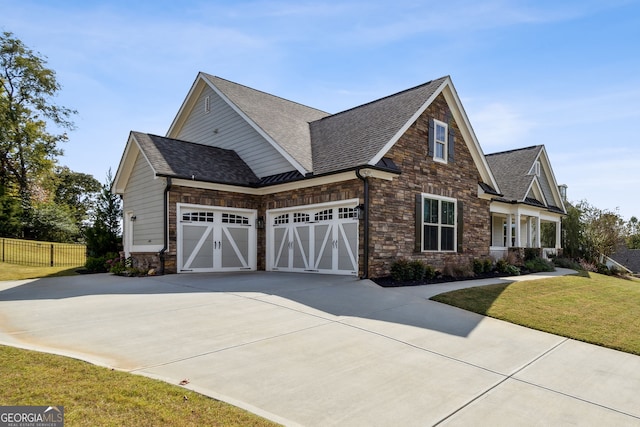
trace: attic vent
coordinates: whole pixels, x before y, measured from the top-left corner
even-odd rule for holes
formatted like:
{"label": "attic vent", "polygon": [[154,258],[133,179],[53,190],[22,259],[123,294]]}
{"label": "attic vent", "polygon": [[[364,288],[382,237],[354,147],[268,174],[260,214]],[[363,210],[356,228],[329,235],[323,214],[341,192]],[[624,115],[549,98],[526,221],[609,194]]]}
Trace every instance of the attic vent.
{"label": "attic vent", "polygon": [[540,176],[540,162],[538,161],[536,161],[532,167],[530,173],[532,175]]}
{"label": "attic vent", "polygon": [[209,113],[211,109],[210,96],[206,96],[204,100],[204,111],[205,113]]}

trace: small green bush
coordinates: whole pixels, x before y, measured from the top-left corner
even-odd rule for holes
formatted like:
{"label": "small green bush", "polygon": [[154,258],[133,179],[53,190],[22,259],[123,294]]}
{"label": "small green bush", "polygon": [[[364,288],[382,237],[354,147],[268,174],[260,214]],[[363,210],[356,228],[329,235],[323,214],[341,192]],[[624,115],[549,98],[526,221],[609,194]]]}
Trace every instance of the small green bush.
{"label": "small green bush", "polygon": [[583,267],[577,262],[573,260],[568,258],[564,258],[554,257],[552,260],[554,264],[556,267],[565,268],[581,271],[579,270],[583,270]]}
{"label": "small green bush", "polygon": [[414,274],[413,268],[410,263],[407,259],[398,259],[391,264],[390,273],[393,279],[399,281],[404,281],[413,280]]}
{"label": "small green bush", "polygon": [[485,272],[484,269],[484,264],[482,260],[478,259],[473,259],[472,262],[472,266],[473,272],[477,275],[483,274]]}
{"label": "small green bush", "polygon": [[489,273],[493,271],[494,265],[493,267],[493,262],[490,258],[486,258],[483,262],[483,272],[485,273]]}
{"label": "small green bush", "polygon": [[409,268],[412,274],[411,273],[412,278],[408,280],[423,280],[425,276],[426,270],[426,265],[423,261],[419,260],[413,260],[409,262]]}
{"label": "small green bush", "polygon": [[98,257],[88,257],[85,263],[86,270],[92,273],[102,273],[107,272],[106,258],[103,256]]}
{"label": "small green bush", "polygon": [[524,267],[531,272],[535,273],[536,272],[548,272],[555,271],[554,265],[549,261],[545,260],[541,258],[534,258],[524,262]]}
{"label": "small green bush", "polygon": [[606,264],[602,263],[596,263],[596,272],[600,274],[608,275],[612,275],[612,273],[608,266]]}
{"label": "small green bush", "polygon": [[520,275],[520,269],[516,266],[508,264],[506,267],[504,272],[512,276],[516,276]]}
{"label": "small green bush", "polygon": [[393,262],[390,269],[390,273],[393,279],[398,281],[427,280],[433,279],[435,277],[436,273],[435,269],[425,263],[421,260],[414,260],[400,259]]}
{"label": "small green bush", "polygon": [[496,263],[496,270],[500,273],[506,273],[506,270],[509,265],[510,265],[506,259],[502,258],[503,259],[499,259]]}

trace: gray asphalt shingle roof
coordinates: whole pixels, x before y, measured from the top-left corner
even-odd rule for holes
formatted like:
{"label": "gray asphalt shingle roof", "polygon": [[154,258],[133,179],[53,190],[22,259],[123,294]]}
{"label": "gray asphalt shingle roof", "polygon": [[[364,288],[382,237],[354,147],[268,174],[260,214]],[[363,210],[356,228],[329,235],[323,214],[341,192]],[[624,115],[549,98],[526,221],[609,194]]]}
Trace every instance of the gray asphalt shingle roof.
{"label": "gray asphalt shingle roof", "polygon": [[443,77],[421,85],[333,115],[325,117],[310,124],[314,174],[323,174],[366,164],[379,153],[382,149],[426,102],[448,77]]}
{"label": "gray asphalt shingle roof", "polygon": [[234,151],[138,132],[132,132],[132,134],[157,175],[208,182],[250,186],[258,184],[260,180],[243,160]]}
{"label": "gray asphalt shingle roof", "polygon": [[309,123],[329,115],[329,113],[297,103],[208,74],[202,73],[205,77],[225,95],[234,105],[242,111],[259,127],[267,134],[285,151],[310,173],[313,169],[310,136]]}
{"label": "gray asphalt shingle roof", "polygon": [[539,145],[525,148],[490,154],[485,156],[497,182],[501,192],[506,200],[513,201],[524,201],[534,176],[529,173],[543,146]]}
{"label": "gray asphalt shingle roof", "polygon": [[625,246],[621,246],[616,248],[616,252],[609,257],[613,259],[622,265],[626,267],[634,273],[640,273],[640,249],[629,249]]}

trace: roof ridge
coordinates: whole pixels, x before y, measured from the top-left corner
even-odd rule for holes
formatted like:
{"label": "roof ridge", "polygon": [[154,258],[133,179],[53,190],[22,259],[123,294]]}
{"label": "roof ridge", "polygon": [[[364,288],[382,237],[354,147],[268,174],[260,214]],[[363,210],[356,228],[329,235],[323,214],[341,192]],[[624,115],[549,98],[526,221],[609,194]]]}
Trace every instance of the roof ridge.
{"label": "roof ridge", "polygon": [[399,95],[431,84],[439,80],[443,80],[451,76],[447,75],[429,81],[407,89],[402,90],[398,92],[370,101],[336,113],[322,118],[315,122],[338,116],[351,111],[382,101],[386,99],[394,97]]}
{"label": "roof ridge", "polygon": [[258,89],[239,83],[214,75],[204,72],[201,73],[210,78],[218,79],[223,81],[229,83],[242,87],[246,89],[266,95],[270,97],[275,98],[294,104],[317,111],[326,114],[330,115],[331,114],[323,110],[295,101]]}
{"label": "roof ridge", "polygon": [[528,150],[544,147],[545,146],[540,144],[538,145],[530,146],[526,147],[513,149],[504,151],[487,154],[485,154],[485,157],[493,156],[496,155],[512,153],[514,152]]}

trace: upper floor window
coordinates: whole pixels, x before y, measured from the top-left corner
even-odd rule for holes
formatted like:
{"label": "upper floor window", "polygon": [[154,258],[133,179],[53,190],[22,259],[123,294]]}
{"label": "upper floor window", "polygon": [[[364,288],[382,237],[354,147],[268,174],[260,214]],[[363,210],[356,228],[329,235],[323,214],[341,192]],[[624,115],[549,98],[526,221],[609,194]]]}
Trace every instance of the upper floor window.
{"label": "upper floor window", "polygon": [[434,159],[444,161],[446,161],[447,137],[447,125],[441,122],[435,121],[434,126],[435,136]]}
{"label": "upper floor window", "polygon": [[453,128],[449,124],[433,119],[429,119],[429,126],[428,156],[437,162],[446,163],[453,163],[454,159],[454,146],[455,136]]}

